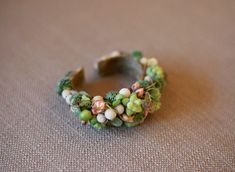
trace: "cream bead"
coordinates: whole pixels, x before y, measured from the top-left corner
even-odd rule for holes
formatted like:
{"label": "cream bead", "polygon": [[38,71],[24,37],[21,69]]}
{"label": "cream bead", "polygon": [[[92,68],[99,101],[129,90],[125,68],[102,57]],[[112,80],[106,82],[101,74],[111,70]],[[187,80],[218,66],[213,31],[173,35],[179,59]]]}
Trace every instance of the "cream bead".
{"label": "cream bead", "polygon": [[152,78],[149,76],[145,76],[144,79],[145,80],[149,82],[152,82]]}
{"label": "cream bead", "polygon": [[103,101],[103,97],[98,95],[99,96],[94,96],[92,100],[92,102],[99,101]]}
{"label": "cream bead", "polygon": [[148,63],[149,67],[151,65],[157,65],[158,63],[157,59],[153,57],[149,59],[148,58]]}
{"label": "cream bead", "polygon": [[125,114],[123,114],[122,117],[123,121],[129,122],[133,122],[134,116],[128,116]]}
{"label": "cream bead", "polygon": [[121,56],[121,52],[116,50],[110,53],[111,58],[112,57],[114,57]]}
{"label": "cream bead", "polygon": [[107,120],[106,119],[104,115],[102,114],[98,114],[96,118],[98,122],[103,123]]}
{"label": "cream bead", "polygon": [[66,90],[68,89],[62,91],[62,96],[65,100],[68,95],[70,95],[71,91],[72,90]]}
{"label": "cream bead", "polygon": [[140,59],[140,63],[143,65],[147,65],[148,61],[149,60],[145,57],[143,57]]}
{"label": "cream bead", "polygon": [[119,91],[119,95],[120,94],[127,98],[129,97],[131,93],[129,89],[127,88],[123,88]]}
{"label": "cream bead", "polygon": [[105,115],[106,119],[111,120],[115,119],[117,114],[116,113],[113,109],[108,109],[105,111]]}
{"label": "cream bead", "polygon": [[70,105],[71,100],[70,102],[70,100],[72,96],[71,94],[67,96],[66,99],[66,103]]}
{"label": "cream bead", "polygon": [[115,108],[118,112],[119,116],[121,114],[123,114],[124,110],[124,106],[120,104],[121,105],[116,106]]}

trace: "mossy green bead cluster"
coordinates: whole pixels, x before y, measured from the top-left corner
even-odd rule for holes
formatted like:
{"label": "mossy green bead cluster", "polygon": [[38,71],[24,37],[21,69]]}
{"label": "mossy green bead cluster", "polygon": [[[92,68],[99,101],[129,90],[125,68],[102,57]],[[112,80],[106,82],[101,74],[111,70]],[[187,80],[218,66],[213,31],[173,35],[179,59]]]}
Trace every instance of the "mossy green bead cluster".
{"label": "mossy green bead cluster", "polygon": [[62,78],[57,84],[56,89],[57,94],[61,95],[62,91],[66,89],[71,89],[72,87],[72,83],[71,81],[68,77],[64,77],[66,78]]}
{"label": "mossy green bead cluster", "polygon": [[143,111],[142,104],[142,103],[141,99],[137,98],[137,97],[136,93],[132,93],[130,97],[128,104],[127,102],[127,107],[126,112],[128,116],[129,114],[129,116],[135,113],[139,113]]}
{"label": "mossy green bead cluster", "polygon": [[156,65],[151,65],[153,66],[149,66],[146,71],[147,75],[151,77],[154,81],[158,80],[159,78],[163,78],[164,77],[164,73],[162,68]]}

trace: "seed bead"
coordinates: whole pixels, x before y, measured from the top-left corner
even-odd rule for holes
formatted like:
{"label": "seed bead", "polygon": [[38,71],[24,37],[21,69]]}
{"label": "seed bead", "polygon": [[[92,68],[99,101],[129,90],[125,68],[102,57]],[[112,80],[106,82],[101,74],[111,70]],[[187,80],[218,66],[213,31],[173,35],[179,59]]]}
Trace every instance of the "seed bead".
{"label": "seed bead", "polygon": [[98,122],[103,123],[107,120],[106,119],[104,115],[102,114],[98,114],[96,118]]}
{"label": "seed bead", "polygon": [[62,96],[65,100],[66,98],[69,94],[70,96],[71,90],[66,89],[62,91]]}
{"label": "seed bead", "polygon": [[108,120],[112,120],[115,119],[116,115],[117,115],[115,111],[112,109],[107,109],[105,112],[105,116]]}
{"label": "seed bead", "polygon": [[119,95],[120,94],[127,98],[129,97],[131,93],[129,89],[127,88],[123,88],[119,91]]}

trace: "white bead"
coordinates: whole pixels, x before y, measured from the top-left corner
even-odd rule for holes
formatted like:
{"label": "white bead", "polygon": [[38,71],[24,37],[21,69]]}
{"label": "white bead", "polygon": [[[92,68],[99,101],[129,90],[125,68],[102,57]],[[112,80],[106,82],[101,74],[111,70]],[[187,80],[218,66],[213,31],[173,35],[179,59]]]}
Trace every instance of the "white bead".
{"label": "white bead", "polygon": [[103,97],[98,95],[99,96],[94,96],[92,100],[92,102],[99,101],[103,101]]}
{"label": "white bead", "polygon": [[119,91],[119,95],[120,94],[127,98],[129,97],[131,93],[129,89],[125,88],[123,88]]}
{"label": "white bead", "polygon": [[118,114],[123,114],[124,110],[124,106],[120,104],[121,105],[116,106],[115,108],[118,112]]}
{"label": "white bead", "polygon": [[68,95],[70,95],[71,91],[72,90],[66,90],[68,89],[62,91],[62,96],[65,100]]}
{"label": "white bead", "polygon": [[148,63],[149,67],[151,65],[157,65],[158,63],[157,59],[153,57],[149,59],[148,58]]}
{"label": "white bead", "polygon": [[70,90],[72,91],[69,93],[73,95],[78,94],[78,92],[74,90]]}
{"label": "white bead", "polygon": [[148,61],[149,60],[145,57],[143,57],[140,59],[140,63],[143,65],[147,65]]}
{"label": "white bead", "polygon": [[98,114],[96,118],[98,122],[103,123],[107,120],[106,119],[104,115],[102,114]]}
{"label": "white bead", "polygon": [[70,105],[70,100],[72,96],[73,95],[68,95],[66,98],[66,103]]}
{"label": "white bead", "polygon": [[117,114],[116,113],[113,109],[107,109],[105,112],[105,116],[108,120],[112,120],[115,119]]}
{"label": "white bead", "polygon": [[144,79],[145,80],[149,82],[152,82],[152,78],[149,76],[145,76]]}
{"label": "white bead", "polygon": [[121,56],[121,52],[116,50],[116,51],[111,52],[110,55],[112,57],[114,57]]}

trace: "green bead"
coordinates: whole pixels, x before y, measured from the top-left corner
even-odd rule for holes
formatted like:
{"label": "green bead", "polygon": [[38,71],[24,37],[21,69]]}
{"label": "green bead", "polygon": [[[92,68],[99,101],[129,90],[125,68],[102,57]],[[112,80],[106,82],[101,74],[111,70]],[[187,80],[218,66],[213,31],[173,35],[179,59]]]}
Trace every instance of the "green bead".
{"label": "green bead", "polygon": [[137,50],[136,50],[132,52],[132,57],[137,61],[139,61],[143,56],[142,52]]}
{"label": "green bead", "polygon": [[116,106],[120,104],[122,102],[119,100],[115,100],[114,102],[113,100],[112,106]]}
{"label": "green bead", "polygon": [[96,117],[94,117],[90,119],[90,124],[93,125],[94,125],[98,122]]}
{"label": "green bead", "polygon": [[126,110],[126,114],[129,116],[130,116],[135,113],[131,110],[127,108]]}
{"label": "green bead", "polygon": [[88,110],[83,110],[80,114],[80,119],[83,121],[87,121],[91,119],[92,117],[92,115],[90,111]]}
{"label": "green bead", "polygon": [[155,102],[151,104],[150,109],[150,113],[152,113],[160,109],[161,103],[159,102]]}
{"label": "green bead", "polygon": [[139,80],[138,83],[139,83],[141,87],[146,89],[150,84],[148,81],[144,80]]}
{"label": "green bead", "polygon": [[73,105],[75,106],[71,106],[71,110],[75,115],[76,117],[80,117],[79,116],[81,112],[81,110],[78,105]]}
{"label": "green bead", "polygon": [[135,104],[140,106],[142,103],[141,99],[137,99],[136,101],[135,99]]}
{"label": "green bead", "polygon": [[99,130],[103,128],[105,128],[105,124],[98,123],[94,123],[96,124],[92,125],[94,128]]}
{"label": "green bead", "polygon": [[156,81],[156,87],[160,89],[161,90],[165,87],[166,83],[166,80],[163,78],[158,78]]}
{"label": "green bead", "polygon": [[129,102],[129,98],[125,98],[122,100],[122,104],[125,106],[127,106],[128,102]]}
{"label": "green bead", "polygon": [[70,101],[71,105],[75,105],[78,104],[79,100],[79,98],[80,98],[78,94],[76,94],[72,95],[72,97],[70,99]]}
{"label": "green bead", "polygon": [[131,109],[131,110],[137,113],[143,112],[142,111],[142,107],[138,106],[135,107]]}
{"label": "green bead", "polygon": [[164,72],[162,68],[158,66],[149,66],[146,71],[146,74],[151,77],[154,81],[158,80],[160,78],[164,78]]}
{"label": "green bead", "polygon": [[91,97],[88,93],[84,91],[80,91],[79,94],[79,95],[84,96],[90,99],[91,99]]}
{"label": "green bead", "polygon": [[109,102],[113,102],[114,101],[117,94],[117,92],[113,91],[111,91],[107,93],[105,99],[109,101]]}
{"label": "green bead", "polygon": [[88,109],[90,108],[92,103],[90,98],[85,95],[82,95],[79,105],[81,107]]}
{"label": "green bead", "polygon": [[129,127],[133,127],[139,125],[141,123],[137,121],[135,122],[136,121],[132,122],[124,122],[124,125],[129,128]]}
{"label": "green bead", "polygon": [[149,93],[151,97],[152,101],[159,101],[159,100],[161,96],[160,89],[156,88],[152,88],[154,89],[149,90]]}
{"label": "green bead", "polygon": [[138,113],[140,114],[136,114],[134,117],[134,121],[137,122],[141,122],[144,118],[145,117],[143,113]]}
{"label": "green bead", "polygon": [[67,77],[64,78],[59,81],[58,82],[56,86],[56,90],[57,94],[61,95],[62,91],[65,89],[71,89],[72,85],[71,80]]}
{"label": "green bead", "polygon": [[118,94],[117,94],[115,98],[116,100],[120,100],[124,98],[124,95]]}
{"label": "green bead", "polygon": [[130,101],[134,101],[138,99],[137,96],[137,94],[136,93],[132,93],[130,97]]}
{"label": "green bead", "polygon": [[120,127],[123,123],[123,121],[121,119],[117,118],[116,118],[112,121],[110,121],[111,124],[116,127]]}
{"label": "green bead", "polygon": [[132,109],[135,107],[134,102],[130,102],[127,104],[127,108]]}

